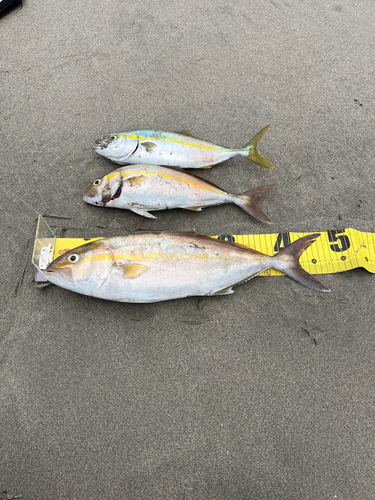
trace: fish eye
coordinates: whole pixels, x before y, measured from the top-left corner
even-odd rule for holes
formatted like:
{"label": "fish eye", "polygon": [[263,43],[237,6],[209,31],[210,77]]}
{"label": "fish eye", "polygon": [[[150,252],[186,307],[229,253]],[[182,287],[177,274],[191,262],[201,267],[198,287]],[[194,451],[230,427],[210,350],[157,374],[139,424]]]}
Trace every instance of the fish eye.
{"label": "fish eye", "polygon": [[77,254],[73,254],[68,257],[69,262],[74,263],[78,261],[79,260],[79,256]]}
{"label": "fish eye", "polygon": [[101,183],[101,179],[98,179],[94,181],[93,185],[99,185]]}
{"label": "fish eye", "polygon": [[115,135],[111,135],[110,137],[113,141],[114,139],[115,141],[116,137]]}

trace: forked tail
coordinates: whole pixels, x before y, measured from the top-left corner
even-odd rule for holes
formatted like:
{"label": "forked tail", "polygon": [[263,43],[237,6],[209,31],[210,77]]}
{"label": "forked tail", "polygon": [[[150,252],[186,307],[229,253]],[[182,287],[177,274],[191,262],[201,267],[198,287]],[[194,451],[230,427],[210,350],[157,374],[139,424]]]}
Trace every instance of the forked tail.
{"label": "forked tail", "polygon": [[233,201],[244,210],[249,214],[256,219],[267,223],[271,223],[267,216],[255,205],[255,200],[263,193],[275,186],[273,185],[267,185],[259,187],[250,190],[235,198]]}
{"label": "forked tail", "polygon": [[264,128],[255,136],[251,140],[242,150],[247,152],[247,158],[254,163],[266,168],[274,168],[271,163],[269,163],[267,159],[260,155],[257,149],[257,146],[260,140],[265,134],[269,130],[270,124]]}
{"label": "forked tail", "polygon": [[295,241],[285,248],[279,251],[276,255],[272,257],[275,261],[272,267],[284,273],[288,276],[301,284],[318,291],[329,292],[330,290],[326,288],[314,277],[305,271],[300,265],[298,260],[300,256],[320,235],[319,233],[305,236]]}

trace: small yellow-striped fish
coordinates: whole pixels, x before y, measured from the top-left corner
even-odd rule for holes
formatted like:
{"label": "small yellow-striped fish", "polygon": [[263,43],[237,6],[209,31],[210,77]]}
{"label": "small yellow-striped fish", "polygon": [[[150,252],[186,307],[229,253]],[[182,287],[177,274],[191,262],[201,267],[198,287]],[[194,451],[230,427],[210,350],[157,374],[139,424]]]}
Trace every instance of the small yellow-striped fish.
{"label": "small yellow-striped fish", "polygon": [[116,163],[121,165],[130,164],[142,164],[172,166],[177,166],[181,168],[208,168],[216,164],[238,155],[244,156],[254,163],[267,168],[274,168],[265,158],[260,155],[257,149],[258,142],[268,130],[270,125],[260,131],[247,145],[240,149],[231,149],[200,140],[192,136],[188,130],[178,133],[165,132],[150,130],[141,130],[107,135],[96,141],[95,151]]}
{"label": "small yellow-striped fish", "polygon": [[281,271],[301,284],[319,291],[329,292],[315,277],[303,270],[298,261],[300,255],[320,234],[315,234],[304,236],[282,250],[273,257],[253,251],[245,247],[186,231],[177,231],[129,235],[98,240],[70,250],[53,261],[46,269],[46,276],[49,281],[59,286],[85,295],[114,301],[147,303],[192,296],[223,295],[233,293],[232,287],[251,279],[261,272],[271,267]]}
{"label": "small yellow-striped fish", "polygon": [[274,185],[269,185],[258,187],[239,195],[228,194],[217,186],[203,179],[176,167],[166,167],[146,165],[131,165],[122,167],[96,180],[83,195],[83,200],[91,205],[127,209],[145,217],[156,218],[149,212],[175,208],[181,208],[198,211],[205,207],[219,205],[227,203],[235,203],[256,219],[269,223],[271,221],[255,206],[255,199]]}

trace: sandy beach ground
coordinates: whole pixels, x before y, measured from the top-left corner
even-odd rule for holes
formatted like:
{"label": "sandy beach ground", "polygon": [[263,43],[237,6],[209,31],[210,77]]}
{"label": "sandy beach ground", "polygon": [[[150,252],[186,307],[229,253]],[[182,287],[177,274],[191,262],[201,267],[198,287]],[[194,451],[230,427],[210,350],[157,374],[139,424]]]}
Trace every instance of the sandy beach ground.
{"label": "sandy beach ground", "polygon": [[[375,4],[369,0],[232,0],[135,2],[98,0],[49,2],[24,0],[24,5],[0,20],[1,217],[0,380],[0,500],[19,497],[24,500],[105,499],[369,500],[375,498],[375,401],[374,276],[363,269],[318,278],[333,292],[320,294],[283,277],[257,278],[237,287],[231,296],[194,298],[151,304],[121,304],[86,298],[52,285],[42,290],[36,288],[31,257],[37,214],[42,213],[57,235],[69,237],[115,236],[143,230],[194,228],[201,234],[248,234],[352,228],[375,233],[374,204],[375,82]],[[276,168],[267,171],[240,157],[197,173],[235,194],[263,184],[277,184],[258,203],[273,222],[271,227],[256,221],[233,204],[204,210],[200,213],[178,210],[160,212],[156,220],[145,219],[128,211],[95,208],[82,202],[82,195],[93,180],[116,168],[114,164],[93,152],[94,141],[104,134],[144,128],[172,131],[188,129],[199,138],[230,147],[242,147],[269,122],[272,126],[258,148]]]}

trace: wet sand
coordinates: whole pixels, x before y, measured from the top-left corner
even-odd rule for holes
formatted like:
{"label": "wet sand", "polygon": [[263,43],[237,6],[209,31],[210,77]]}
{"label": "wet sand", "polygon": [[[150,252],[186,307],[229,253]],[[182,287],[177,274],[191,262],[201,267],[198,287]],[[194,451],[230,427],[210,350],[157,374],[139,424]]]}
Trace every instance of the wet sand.
{"label": "wet sand", "polygon": [[[31,258],[37,212],[42,214],[58,236],[75,237],[114,236],[141,230],[194,228],[201,234],[242,234],[351,228],[374,233],[374,89],[375,9],[372,1],[288,1],[130,2],[78,1],[43,3],[26,0],[23,6],[0,20],[1,217],[0,380],[0,499],[22,495],[22,500],[103,499],[237,499],[241,500],[366,499],[375,498],[374,276],[362,269],[318,278],[333,292],[320,294],[283,277],[256,278],[237,287],[231,296],[194,298],[151,304],[122,304],[90,299],[53,286],[37,290]],[[173,210],[158,213],[156,220],[144,219],[132,212],[92,207],[82,202],[82,194],[92,181],[117,167],[93,151],[94,141],[104,134],[144,128],[172,131],[188,129],[197,137],[230,147],[242,147],[266,124],[272,125],[258,149],[276,168],[266,170],[238,157],[197,174],[236,194],[263,184],[277,184],[257,204],[273,221],[272,227],[254,220],[238,207],[227,205],[196,212]]]}

